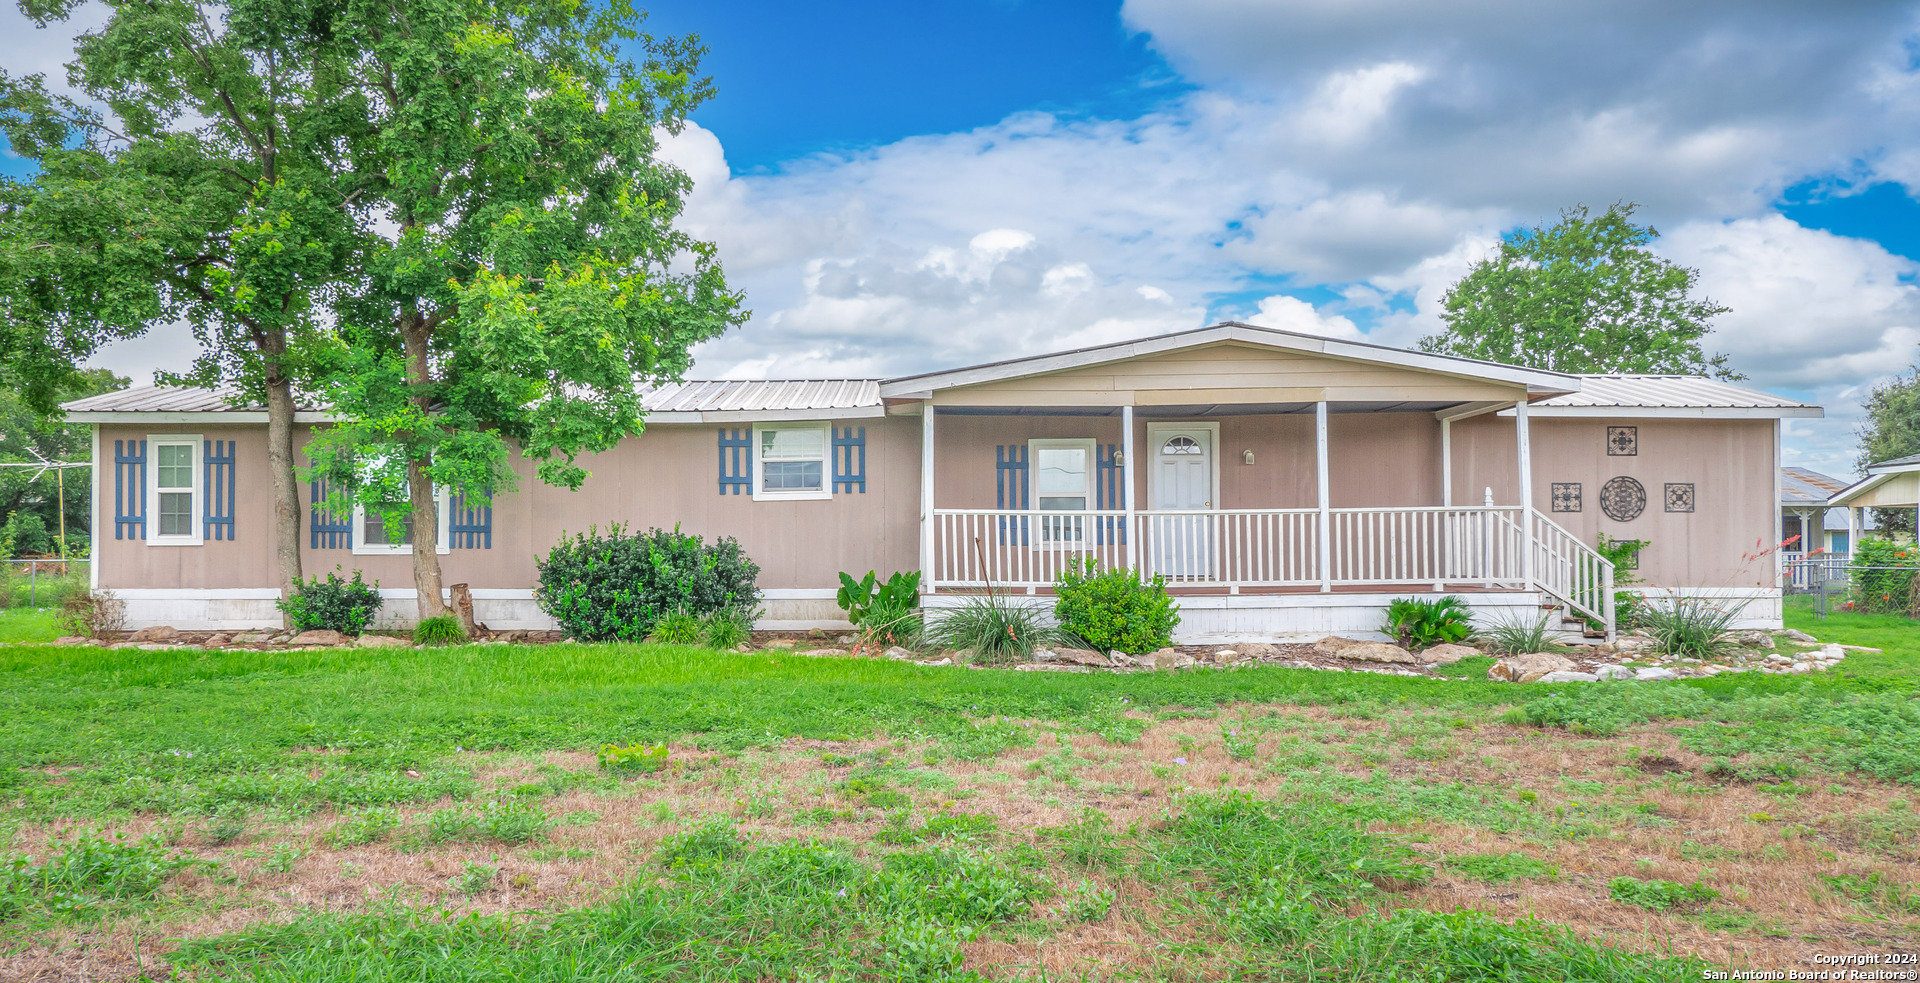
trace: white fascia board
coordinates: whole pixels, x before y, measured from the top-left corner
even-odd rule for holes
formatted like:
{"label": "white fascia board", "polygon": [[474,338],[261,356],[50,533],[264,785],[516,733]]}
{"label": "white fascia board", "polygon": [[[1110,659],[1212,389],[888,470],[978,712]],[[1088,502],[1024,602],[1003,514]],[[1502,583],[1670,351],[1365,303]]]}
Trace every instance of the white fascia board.
{"label": "white fascia board", "polygon": [[1920,463],[1911,463],[1909,464],[1895,465],[1879,467],[1871,467],[1866,470],[1869,475],[1883,476],[1889,476],[1911,472],[1920,471]]}
{"label": "white fascia board", "polygon": [[[1496,412],[1505,409],[1510,417],[1512,403],[1507,401],[1495,402],[1472,402],[1434,412],[1436,420],[1454,422]],[[1530,413],[1537,413],[1537,408],[1530,408]]]}
{"label": "white fascia board", "polygon": [[1456,377],[1524,385],[1530,393],[1564,394],[1581,391],[1581,380],[1575,375],[1474,361],[1254,327],[1230,322],[1202,329],[1083,350],[964,368],[947,372],[881,381],[881,396],[888,398],[910,398],[937,390],[1038,375],[1160,353],[1205,346],[1230,341],[1372,363],[1393,365]]}
{"label": "white fascia board", "polygon": [[1848,507],[1853,498],[1877,487],[1894,477],[1895,472],[1872,473],[1867,477],[1850,485],[1826,500],[1826,507]]}
{"label": "white fascia board", "polygon": [[693,424],[809,421],[881,418],[887,415],[885,406],[872,406],[819,409],[740,410],[736,411],[670,411],[645,413],[642,419],[645,425],[686,425]]}
{"label": "white fascia board", "polygon": [[[1680,419],[1699,420],[1740,420],[1825,417],[1821,407],[1709,407],[1545,406],[1533,405],[1528,412],[1532,418],[1586,418]],[[1510,418],[1513,412],[1510,407],[1499,414]]]}
{"label": "white fascia board", "polygon": [[[69,412],[65,422],[96,424],[267,424],[269,415],[264,411],[111,411]],[[310,424],[336,422],[337,418],[332,413],[309,411],[295,412],[294,422]]]}

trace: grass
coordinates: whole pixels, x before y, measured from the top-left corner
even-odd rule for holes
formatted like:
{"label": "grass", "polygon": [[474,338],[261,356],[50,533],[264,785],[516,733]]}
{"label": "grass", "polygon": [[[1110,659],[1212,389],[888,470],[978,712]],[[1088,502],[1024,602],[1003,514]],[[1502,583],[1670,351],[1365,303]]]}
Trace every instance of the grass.
{"label": "grass", "polygon": [[[192,979],[1298,979],[1699,979],[1703,966],[1784,966],[1802,946],[1893,942],[1920,932],[1915,883],[1894,873],[1920,865],[1920,720],[1915,717],[1920,634],[1892,619],[1789,609],[1789,621],[1829,641],[1874,645],[1829,674],[1566,687],[1261,668],[1122,675],[1016,673],[668,645],[508,646],[260,652],[0,646],[0,851],[18,858],[0,900],[1,976],[34,976],[83,947],[105,978],[162,963]],[[648,767],[605,765],[606,748],[647,752]]]}
{"label": "grass", "polygon": [[52,641],[61,634],[57,622],[59,611],[55,608],[16,607],[12,608],[0,608],[0,644],[40,643]]}

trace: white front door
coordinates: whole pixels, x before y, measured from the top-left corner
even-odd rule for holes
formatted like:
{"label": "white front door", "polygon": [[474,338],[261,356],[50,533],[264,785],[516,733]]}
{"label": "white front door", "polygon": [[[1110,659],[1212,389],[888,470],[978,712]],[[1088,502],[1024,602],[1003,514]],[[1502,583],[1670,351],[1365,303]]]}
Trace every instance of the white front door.
{"label": "white front door", "polygon": [[[1151,434],[1151,459],[1150,510],[1205,511],[1214,509],[1214,432],[1211,428],[1199,427],[1188,429],[1154,428]],[[1212,568],[1212,515],[1154,515],[1149,520],[1155,572],[1178,578],[1205,577]]]}

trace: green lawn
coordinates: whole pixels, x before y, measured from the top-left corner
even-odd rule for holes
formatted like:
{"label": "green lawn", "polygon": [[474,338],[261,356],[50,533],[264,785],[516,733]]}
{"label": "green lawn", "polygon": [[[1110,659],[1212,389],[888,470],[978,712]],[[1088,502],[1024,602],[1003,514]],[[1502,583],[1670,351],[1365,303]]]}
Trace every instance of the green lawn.
{"label": "green lawn", "polygon": [[50,642],[61,635],[57,623],[58,612],[50,608],[15,607],[11,608],[0,608],[0,644],[17,643]]}
{"label": "green lawn", "polygon": [[[1666,684],[1532,686],[1263,668],[1117,676],[983,671],[861,660],[630,645],[261,652],[0,646],[0,830],[23,859],[0,889],[0,978],[43,972],[81,945],[109,977],[162,963],[192,978],[414,980],[974,979],[1697,980],[1703,964],[1783,970],[1823,943],[1830,952],[1920,935],[1920,825],[1909,802],[1920,786],[1920,632],[1898,619],[1789,610],[1789,624],[1831,641],[1880,647],[1818,677],[1730,676]],[[674,765],[658,773],[606,771],[593,758],[602,744],[668,744]],[[0,615],[0,639],[50,631],[50,615]]]}

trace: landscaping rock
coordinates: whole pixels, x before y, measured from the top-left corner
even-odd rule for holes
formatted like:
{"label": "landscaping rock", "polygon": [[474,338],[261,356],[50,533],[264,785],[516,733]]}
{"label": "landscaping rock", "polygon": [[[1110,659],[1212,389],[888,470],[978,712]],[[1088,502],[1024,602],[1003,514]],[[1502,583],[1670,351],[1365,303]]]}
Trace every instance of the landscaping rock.
{"label": "landscaping rock", "polygon": [[1032,654],[1032,660],[1036,662],[1045,663],[1054,663],[1059,661],[1059,656],[1054,650],[1044,647],[1039,647],[1034,650]]}
{"label": "landscaping rock", "polygon": [[1768,631],[1754,630],[1734,632],[1731,637],[1739,644],[1759,649],[1772,649],[1776,647],[1773,636]]}
{"label": "landscaping rock", "polygon": [[355,640],[354,645],[360,648],[385,648],[410,647],[411,643],[407,640],[392,636],[372,634],[362,634]]}
{"label": "landscaping rock", "polygon": [[1595,675],[1601,680],[1630,680],[1635,678],[1635,670],[1619,665],[1601,665],[1596,668]]}
{"label": "landscaping rock", "polygon": [[1634,677],[1636,681],[1654,681],[1669,680],[1679,678],[1678,674],[1669,669],[1658,667],[1649,667],[1636,670]]}
{"label": "landscaping rock", "polygon": [[1617,653],[1641,653],[1657,651],[1659,645],[1655,640],[1639,636],[1629,636],[1618,639],[1613,644],[1613,651]]}
{"label": "landscaping rock", "polygon": [[1282,655],[1281,651],[1276,645],[1255,642],[1239,644],[1234,646],[1243,658],[1251,660],[1266,661],[1277,659]]}
{"label": "landscaping rock", "polygon": [[928,667],[933,667],[948,666],[954,664],[952,659],[948,658],[943,658],[934,661],[920,662],[915,664]]}
{"label": "landscaping rock", "polygon": [[1397,645],[1377,642],[1360,642],[1339,648],[1335,653],[1339,658],[1371,662],[1401,664],[1418,664],[1419,660],[1408,650]]}
{"label": "landscaping rock", "polygon": [[804,651],[802,654],[813,656],[840,656],[848,654],[848,650],[841,648],[821,648]]}
{"label": "landscaping rock", "polygon": [[1598,681],[1600,677],[1596,674],[1576,671],[1561,670],[1547,673],[1539,678],[1539,682],[1551,683],[1574,682],[1591,682]]}
{"label": "landscaping rock", "polygon": [[790,649],[794,648],[796,644],[795,640],[786,638],[778,638],[767,641],[762,647],[769,649]]}
{"label": "landscaping rock", "polygon": [[1195,660],[1170,646],[1135,658],[1136,664],[1157,670],[1162,670],[1184,668],[1195,664]]}
{"label": "landscaping rock", "polygon": [[1114,664],[1108,657],[1097,651],[1084,649],[1062,647],[1054,650],[1059,662],[1098,667],[1108,667]]}
{"label": "landscaping rock", "polygon": [[134,632],[129,636],[128,640],[134,642],[159,642],[172,641],[179,638],[180,632],[172,626],[166,625],[158,625],[140,629]]}
{"label": "landscaping rock", "polygon": [[1780,633],[1787,638],[1795,641],[1812,644],[1818,642],[1817,638],[1803,631],[1795,629],[1788,629]]}
{"label": "landscaping rock", "polygon": [[1552,672],[1563,671],[1575,671],[1577,667],[1575,663],[1561,655],[1541,652],[1507,656],[1496,662],[1488,671],[1489,679],[1519,682],[1534,682]]}
{"label": "landscaping rock", "polygon": [[81,645],[86,644],[91,640],[83,636],[63,636],[56,639],[53,644],[58,645]]}
{"label": "landscaping rock", "polygon": [[1479,650],[1469,646],[1451,643],[1436,645],[1417,653],[1419,662],[1431,665],[1449,665],[1464,658],[1475,657],[1482,654]]}
{"label": "landscaping rock", "polygon": [[1237,661],[1241,658],[1241,654],[1235,649],[1227,648],[1218,650],[1208,654],[1208,661],[1216,663],[1229,663]]}
{"label": "landscaping rock", "polygon": [[297,634],[288,640],[288,644],[298,646],[339,646],[345,644],[345,638],[340,632],[329,629],[313,629]]}
{"label": "landscaping rock", "polygon": [[1336,656],[1345,648],[1367,643],[1338,636],[1327,636],[1314,643],[1314,647],[1319,654],[1326,656]]}
{"label": "landscaping rock", "polygon": [[1829,644],[1822,647],[1813,657],[1826,661],[1837,661],[1845,658],[1847,652],[1842,646],[1835,644]]}
{"label": "landscaping rock", "polygon": [[1116,651],[1109,653],[1109,659],[1113,662],[1116,667],[1131,667],[1137,664],[1136,660],[1132,657],[1120,652]]}
{"label": "landscaping rock", "polygon": [[212,647],[225,646],[231,642],[230,636],[223,634],[215,634],[206,639],[202,644],[208,647]]}
{"label": "landscaping rock", "polygon": [[838,644],[844,646],[850,646],[856,644],[858,640],[857,636],[853,634],[840,635],[837,640]]}
{"label": "landscaping rock", "polygon": [[912,652],[900,646],[893,646],[885,650],[883,654],[886,659],[897,661],[911,660]]}
{"label": "landscaping rock", "polygon": [[272,636],[272,632],[262,631],[249,631],[234,635],[231,641],[235,644],[262,644],[268,642]]}

